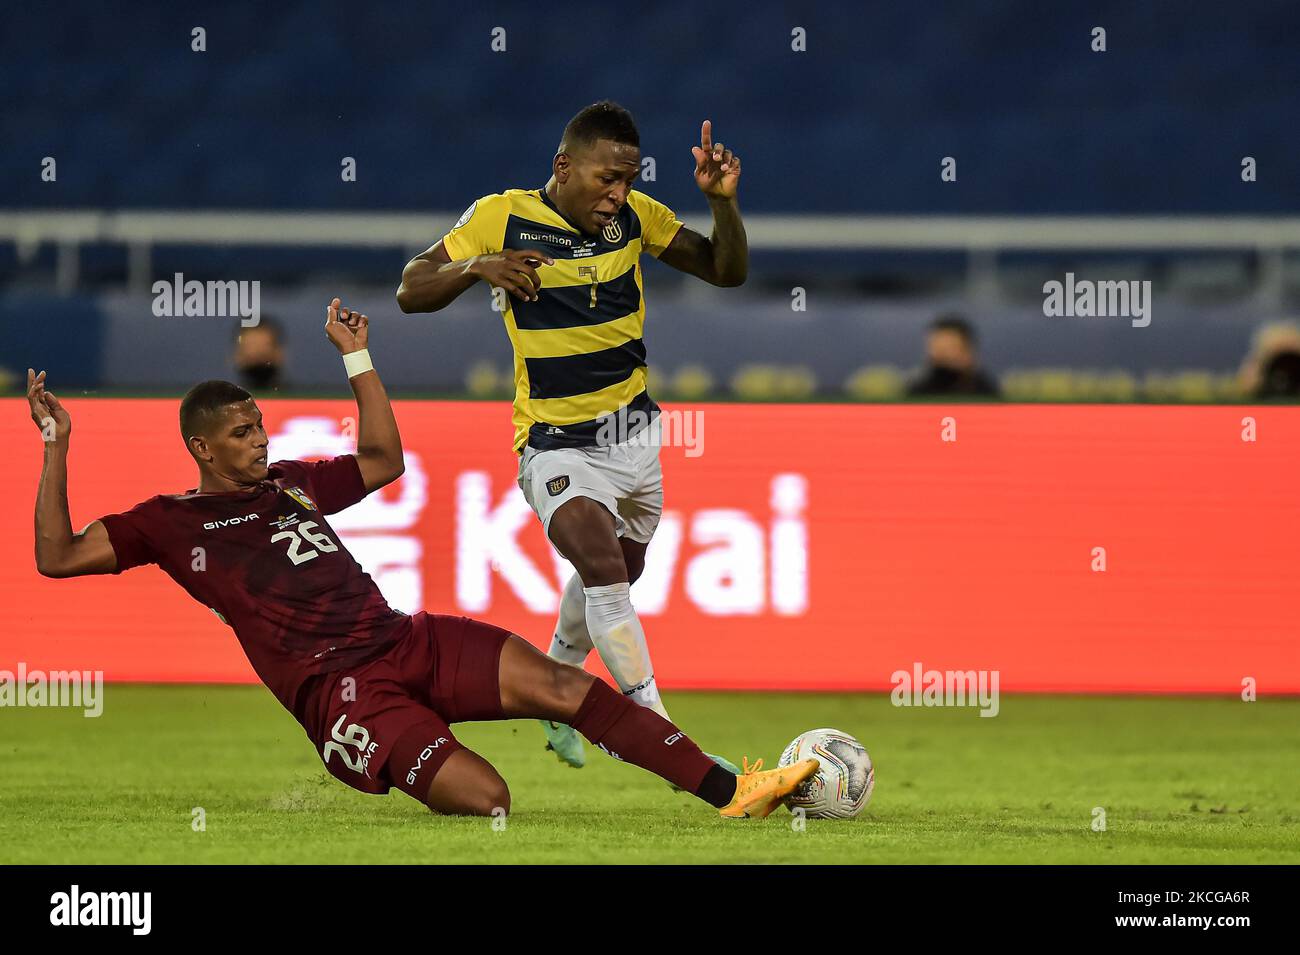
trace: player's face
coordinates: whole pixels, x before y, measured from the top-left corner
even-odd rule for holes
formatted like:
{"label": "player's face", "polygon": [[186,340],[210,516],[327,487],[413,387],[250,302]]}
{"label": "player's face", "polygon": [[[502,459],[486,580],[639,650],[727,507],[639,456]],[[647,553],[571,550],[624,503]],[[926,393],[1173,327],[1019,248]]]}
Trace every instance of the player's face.
{"label": "player's face", "polygon": [[267,450],[268,440],[260,411],[252,399],[228,405],[207,439],[207,449],[213,456],[212,467],[220,474],[231,479],[254,483],[265,479],[268,473]]}
{"label": "player's face", "polygon": [[637,147],[608,140],[598,140],[595,144],[571,157],[573,170],[561,193],[566,201],[565,214],[589,233],[597,233],[609,224],[627,202],[627,198],[640,171],[640,151]]}
{"label": "player's face", "polygon": [[930,365],[957,370],[967,370],[974,365],[974,356],[972,350],[964,338],[959,332],[949,329],[937,329],[930,332],[927,339],[927,355]]}

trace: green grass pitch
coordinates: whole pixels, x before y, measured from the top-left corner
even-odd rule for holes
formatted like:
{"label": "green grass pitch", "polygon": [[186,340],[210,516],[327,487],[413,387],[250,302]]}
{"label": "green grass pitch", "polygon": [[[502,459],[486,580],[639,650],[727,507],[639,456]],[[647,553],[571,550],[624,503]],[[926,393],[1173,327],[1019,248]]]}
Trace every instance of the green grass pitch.
{"label": "green grass pitch", "polygon": [[[299,727],[261,687],[108,686],[100,719],[66,709],[0,709],[0,863],[973,863],[1294,863],[1300,860],[1300,700],[1003,696],[998,717],[982,719],[974,708],[893,708],[886,694],[666,694],[674,719],[707,750],[774,763],[784,745],[802,730],[833,725],[864,741],[877,765],[876,793],[862,818],[849,822],[811,820],[798,832],[784,808],[762,821],[726,821],[694,797],[672,793],[661,780],[588,747],[588,767],[578,771],[559,765],[532,722],[459,725],[457,735],[495,764],[511,786],[514,812],[500,832],[487,819],[437,818],[397,790],[385,798],[360,795],[327,776]],[[193,808],[205,810],[206,831],[193,831]],[[1106,831],[1093,830],[1094,807],[1105,810]]]}

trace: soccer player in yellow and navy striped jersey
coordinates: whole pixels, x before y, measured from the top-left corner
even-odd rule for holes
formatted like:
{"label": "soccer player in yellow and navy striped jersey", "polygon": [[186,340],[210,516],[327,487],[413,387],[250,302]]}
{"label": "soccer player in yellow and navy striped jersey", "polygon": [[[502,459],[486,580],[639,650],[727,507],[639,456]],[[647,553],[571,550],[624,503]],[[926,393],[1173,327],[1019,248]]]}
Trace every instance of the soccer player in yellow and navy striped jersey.
{"label": "soccer player in yellow and navy striped jersey", "polygon": [[[573,563],[578,574],[565,589],[550,656],[581,666],[593,644],[624,692],[667,716],[655,686],[644,635],[627,592],[644,567],[645,551],[663,508],[658,453],[640,457],[623,445],[660,412],[646,388],[645,306],[640,257],[645,252],[674,268],[724,288],[743,284],[748,270],[748,244],[736,200],[740,157],[712,139],[711,122],[702,123],[700,145],[693,147],[696,183],[710,204],[714,228],[709,238],[684,226],[669,207],[632,188],[641,170],[639,135],[631,114],[606,100],[581,110],[566,126],[545,187],[509,190],[477,199],[438,243],[406,265],[397,297],[403,312],[437,312],[478,281],[487,281],[504,305],[505,326],[515,353],[514,451],[521,455],[520,484],[555,547]],[[551,745],[567,763],[581,765],[581,745],[565,727],[550,727]],[[601,447],[612,430],[620,444]]]}
{"label": "soccer player in yellow and navy striped jersey", "polygon": [[601,417],[620,410],[643,412],[647,420],[657,409],[646,389],[646,351],[642,337],[645,309],[640,258],[642,251],[658,257],[683,225],[669,208],[638,191],[629,190],[621,208],[594,234],[582,234],[543,189],[515,189],[481,198],[441,241],[451,260],[465,260],[521,247],[544,250],[552,264],[540,270],[541,289],[523,301],[504,296],[504,321],[515,355],[514,450],[521,453],[525,444],[540,449],[594,446]]}

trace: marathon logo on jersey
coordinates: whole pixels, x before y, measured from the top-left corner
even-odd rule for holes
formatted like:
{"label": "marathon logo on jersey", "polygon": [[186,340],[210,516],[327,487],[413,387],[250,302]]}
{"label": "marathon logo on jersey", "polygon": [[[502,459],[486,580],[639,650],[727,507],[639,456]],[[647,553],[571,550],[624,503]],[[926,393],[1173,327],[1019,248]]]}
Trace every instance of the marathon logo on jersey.
{"label": "marathon logo on jersey", "polygon": [[203,528],[206,530],[213,530],[222,528],[227,526],[239,524],[259,519],[259,515],[256,513],[204,523]]}
{"label": "marathon logo on jersey", "polygon": [[311,497],[306,494],[300,487],[292,487],[284,489],[287,494],[305,508],[312,511],[319,511],[318,507]]}
{"label": "marathon logo on jersey", "polygon": [[427,759],[442,745],[448,743],[447,738],[439,737],[436,741],[426,746],[419,756],[415,765],[408,770],[407,779],[407,785],[413,785],[416,781],[417,775]]}
{"label": "marathon logo on jersey", "polygon": [[522,241],[531,243],[540,242],[552,243],[567,247],[573,244],[572,239],[554,234],[520,231],[519,237]]}
{"label": "marathon logo on jersey", "polygon": [[550,496],[557,496],[562,493],[569,487],[570,479],[568,475],[563,475],[548,480],[546,485]]}

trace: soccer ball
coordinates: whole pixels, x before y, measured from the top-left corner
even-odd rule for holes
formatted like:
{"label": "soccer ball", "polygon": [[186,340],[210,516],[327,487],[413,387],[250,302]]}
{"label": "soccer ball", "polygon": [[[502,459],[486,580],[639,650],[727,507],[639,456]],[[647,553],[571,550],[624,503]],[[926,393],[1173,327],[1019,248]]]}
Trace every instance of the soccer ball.
{"label": "soccer ball", "polygon": [[786,766],[810,757],[820,760],[820,769],[793,792],[784,802],[791,811],[802,810],[808,818],[853,818],[860,814],[870,799],[874,785],[874,768],[868,752],[852,735],[830,728],[821,728],[805,732],[792,741],[781,755],[778,765]]}

